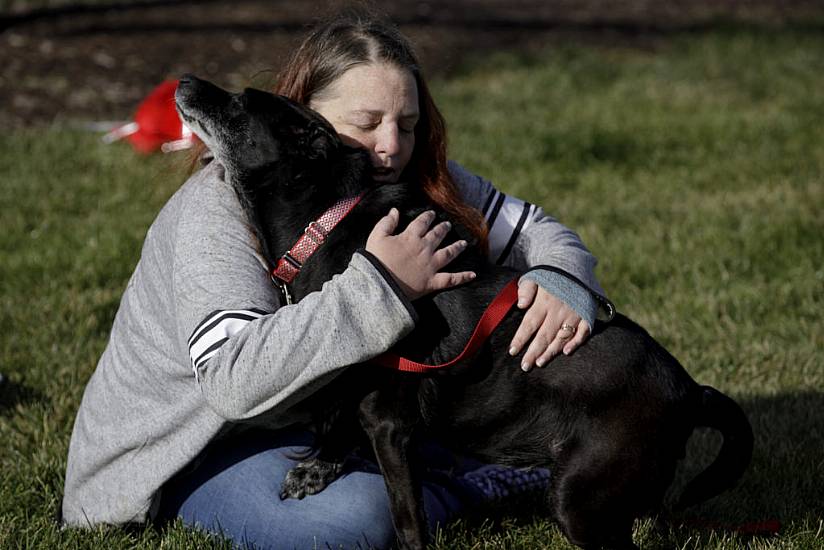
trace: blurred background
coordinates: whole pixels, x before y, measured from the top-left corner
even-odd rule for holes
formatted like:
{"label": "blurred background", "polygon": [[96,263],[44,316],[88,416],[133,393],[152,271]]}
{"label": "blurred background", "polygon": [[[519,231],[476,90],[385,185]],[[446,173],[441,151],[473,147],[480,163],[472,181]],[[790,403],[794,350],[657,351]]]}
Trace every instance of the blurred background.
{"label": "blurred background", "polygon": [[[340,1],[262,0],[213,1],[161,0],[0,0],[0,126],[42,125],[55,121],[123,119],[157,83],[189,71],[233,89],[267,79],[309,25],[318,18],[348,4]],[[608,46],[634,46],[654,49],[659,42],[674,34],[695,33],[721,26],[782,28],[803,27],[818,31],[824,29],[824,2],[813,0],[691,0],[669,1],[643,0],[460,0],[426,1],[397,0],[378,4],[416,44],[427,75],[447,75],[467,59],[502,50],[539,50],[551,45],[580,41]]]}

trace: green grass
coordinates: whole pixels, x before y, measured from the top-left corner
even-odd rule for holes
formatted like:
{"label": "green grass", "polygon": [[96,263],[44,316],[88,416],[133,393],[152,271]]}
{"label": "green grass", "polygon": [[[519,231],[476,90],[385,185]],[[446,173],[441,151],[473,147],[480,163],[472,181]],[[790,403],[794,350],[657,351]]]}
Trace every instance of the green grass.
{"label": "green grass", "polygon": [[[824,37],[794,32],[720,32],[677,37],[660,44],[655,51],[570,45],[531,55],[502,54],[476,62],[454,77],[434,83],[434,92],[450,124],[452,157],[516,195],[536,203],[576,230],[600,259],[599,278],[618,308],[646,326],[700,380],[733,395],[748,412],[757,437],[753,464],[737,489],[659,525],[651,520],[638,522],[635,539],[647,548],[819,548],[824,546],[824,421],[824,94]],[[119,298],[139,254],[144,233],[164,201],[183,180],[168,158],[135,156],[125,145],[103,146],[91,135],[56,129],[6,132],[0,139],[0,371],[9,379],[0,392],[0,548],[183,548],[220,545],[177,525],[165,532],[104,529],[92,532],[58,531],[50,519],[60,499],[71,426],[82,392],[106,341]],[[568,548],[554,526],[528,509],[496,523],[451,525],[433,544],[437,549]],[[719,443],[711,433],[694,436],[675,489],[705,464]],[[725,530],[696,527],[694,522],[733,525],[770,519],[782,521],[780,536],[745,538]]]}

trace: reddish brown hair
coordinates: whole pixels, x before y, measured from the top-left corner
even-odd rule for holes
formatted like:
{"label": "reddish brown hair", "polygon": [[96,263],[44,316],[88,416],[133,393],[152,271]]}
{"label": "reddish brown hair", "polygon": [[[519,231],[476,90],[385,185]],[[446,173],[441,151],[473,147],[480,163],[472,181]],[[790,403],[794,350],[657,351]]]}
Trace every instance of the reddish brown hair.
{"label": "reddish brown hair", "polygon": [[389,22],[367,11],[356,9],[339,14],[315,27],[281,70],[273,92],[308,106],[313,98],[320,99],[329,86],[348,70],[357,65],[382,62],[410,72],[417,83],[420,117],[415,128],[416,147],[402,177],[411,182],[418,182],[431,201],[449,213],[453,220],[467,227],[474,236],[480,248],[486,252],[488,244],[488,230],[482,214],[463,201],[449,173],[447,165],[447,145],[445,120],[436,106],[421,71],[417,58],[409,41]]}

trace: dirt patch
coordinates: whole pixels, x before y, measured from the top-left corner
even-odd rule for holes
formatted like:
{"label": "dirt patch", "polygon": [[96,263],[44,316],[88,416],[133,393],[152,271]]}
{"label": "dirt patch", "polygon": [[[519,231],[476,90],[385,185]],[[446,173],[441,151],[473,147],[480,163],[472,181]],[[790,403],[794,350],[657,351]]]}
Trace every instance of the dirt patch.
{"label": "dirt patch", "polygon": [[[280,63],[315,20],[347,4],[340,1],[307,2],[299,0],[266,1],[240,0],[235,2],[168,0],[66,5],[51,9],[5,12],[0,17],[0,127],[14,127],[86,121],[124,120],[150,89],[163,80],[189,71],[231,88],[271,83]],[[470,57],[501,49],[535,49],[570,40],[596,41],[606,47],[615,44],[649,47],[673,33],[702,31],[722,21],[771,26],[824,19],[824,8],[815,0],[690,0],[674,5],[652,0],[456,0],[438,1],[396,1],[384,10],[416,44],[427,74],[449,74]]]}

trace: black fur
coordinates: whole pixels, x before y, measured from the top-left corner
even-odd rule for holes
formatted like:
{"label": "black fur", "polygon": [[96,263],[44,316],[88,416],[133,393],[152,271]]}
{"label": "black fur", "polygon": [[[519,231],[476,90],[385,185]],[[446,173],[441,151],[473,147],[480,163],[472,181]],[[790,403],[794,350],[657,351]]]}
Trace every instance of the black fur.
{"label": "black fur", "polygon": [[[734,486],[749,464],[754,440],[748,420],[736,403],[713,388],[698,385],[673,357],[636,324],[620,314],[609,324],[597,323],[588,342],[570,356],[559,355],[548,367],[524,373],[506,350],[524,314],[515,308],[470,363],[428,375],[413,375],[368,365],[353,366],[320,393],[317,404],[336,402],[319,455],[299,465],[284,482],[283,497],[315,493],[333,480],[362,427],[371,444],[387,483],[396,531],[403,548],[422,548],[427,540],[414,442],[420,432],[488,462],[521,467],[549,467],[551,472],[550,506],[561,529],[571,542],[585,548],[632,548],[632,521],[659,508],[693,428],[702,425],[720,430],[725,439],[716,461],[687,486],[680,504],[692,505]],[[291,101],[253,89],[232,95],[206,82],[188,76],[181,79],[176,98],[180,114],[207,143],[226,170],[226,179],[234,186],[260,238],[270,263],[291,247],[308,223],[338,199],[366,190],[366,197],[332,233],[328,241],[305,265],[290,290],[296,300],[317,289],[334,274],[344,270],[377,221],[392,205],[401,209],[403,224],[430,206],[413,184],[371,185],[367,153],[344,146],[332,128],[321,116]],[[473,269],[478,275],[474,282],[415,301],[418,328],[395,349],[404,356],[431,364],[449,361],[461,351],[487,303],[517,272],[489,265],[477,249],[469,248],[448,269]],[[456,226],[448,239],[470,238],[464,228]]]}

